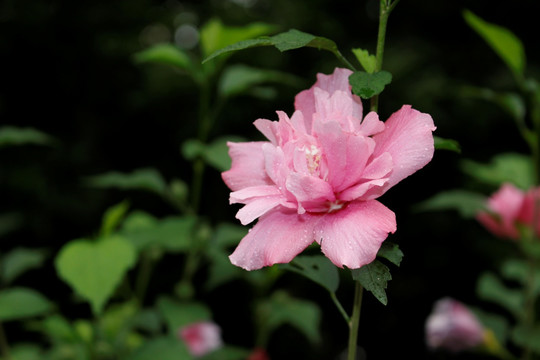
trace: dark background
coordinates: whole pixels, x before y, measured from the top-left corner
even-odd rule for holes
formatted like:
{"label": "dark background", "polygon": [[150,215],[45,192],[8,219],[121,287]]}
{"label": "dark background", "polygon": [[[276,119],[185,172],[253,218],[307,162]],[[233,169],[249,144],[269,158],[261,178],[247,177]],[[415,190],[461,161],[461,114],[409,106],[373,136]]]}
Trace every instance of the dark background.
{"label": "dark background", "polygon": [[[190,178],[190,167],[178,150],[184,140],[195,136],[197,94],[191,80],[167,67],[135,65],[131,56],[159,39],[171,41],[176,27],[187,23],[199,27],[215,16],[228,25],[243,25],[256,20],[278,25],[282,31],[292,28],[333,39],[347,58],[353,60],[349,48],[362,47],[374,52],[377,29],[377,1],[275,0],[233,1],[148,1],[77,1],[3,0],[0,4],[0,125],[32,126],[56,137],[58,146],[0,149],[0,198],[2,211],[16,211],[24,215],[22,228],[2,239],[2,252],[17,246],[48,247],[55,253],[66,241],[96,232],[104,210],[129,195],[133,208],[141,208],[160,216],[175,212],[162,202],[144,194],[97,190],[83,186],[83,177],[112,170],[127,171],[142,167],[155,167],[167,177]],[[387,359],[404,355],[430,359],[453,357],[425,350],[423,324],[435,300],[449,295],[475,306],[490,307],[475,297],[474,288],[479,272],[493,268],[508,245],[494,239],[474,221],[463,220],[454,212],[422,213],[413,211],[413,205],[443,190],[469,186],[471,181],[459,171],[458,163],[462,157],[484,162],[499,152],[526,150],[512,121],[494,105],[462,97],[458,87],[465,84],[513,90],[512,76],[497,56],[463,21],[461,13],[466,7],[486,20],[509,28],[524,42],[528,61],[527,74],[538,79],[537,0],[495,1],[458,0],[448,1],[402,0],[389,20],[384,68],[393,74],[393,82],[382,95],[379,113],[383,120],[406,103],[433,116],[438,136],[459,140],[463,150],[462,155],[438,150],[431,164],[390,191],[380,200],[397,214],[398,232],[390,238],[398,243],[406,256],[400,268],[395,270],[388,289],[389,303],[385,308],[369,294],[365,294],[359,341],[371,359]],[[295,295],[319,302],[324,310],[322,327],[324,343],[315,348],[289,327],[274,335],[269,350],[273,359],[333,359],[346,343],[347,330],[324,290],[293,275],[284,277],[277,285],[292,290]],[[305,89],[313,84],[317,72],[329,73],[340,64],[330,53],[305,48],[281,54],[276,50],[260,48],[236,54],[229,61],[290,72],[305,79]],[[277,98],[271,102],[245,97],[234,98],[225,108],[210,138],[225,134],[256,136],[252,122],[259,117],[274,119],[275,109],[292,113],[294,95],[303,88],[281,87]],[[234,209],[227,207],[228,192],[217,171],[208,170],[201,212],[214,222],[234,220]],[[241,308],[243,289],[238,287],[238,300],[218,291],[203,296],[214,308],[216,319],[232,325],[235,312],[248,316]],[[51,267],[39,279],[25,278],[25,282],[42,290],[49,297],[61,303],[70,291],[54,277]],[[248,342],[250,329],[229,326],[224,328],[225,341],[240,345]],[[352,299],[352,285],[345,278],[339,294],[344,299]],[[178,267],[182,264],[168,264],[163,268]]]}

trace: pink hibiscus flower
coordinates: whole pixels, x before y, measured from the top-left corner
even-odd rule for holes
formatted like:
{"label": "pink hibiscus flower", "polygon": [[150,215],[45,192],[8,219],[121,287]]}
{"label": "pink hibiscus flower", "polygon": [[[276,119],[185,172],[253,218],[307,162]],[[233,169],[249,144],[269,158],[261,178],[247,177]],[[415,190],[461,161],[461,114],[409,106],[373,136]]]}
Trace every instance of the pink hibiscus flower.
{"label": "pink hibiscus flower", "polygon": [[540,235],[540,218],[535,222],[533,220],[535,197],[538,201],[540,197],[540,188],[530,190],[526,192],[509,183],[504,183],[501,188],[490,197],[487,202],[487,211],[483,211],[479,212],[476,218],[481,223],[490,231],[498,237],[516,240],[520,238],[519,226],[527,226],[531,227],[535,223],[537,235]]}
{"label": "pink hibiscus flower", "polygon": [[400,181],[426,165],[433,158],[434,142],[432,133],[435,129],[431,116],[415,110],[406,104],[385,122],[379,121],[377,113],[371,112],[362,120],[362,104],[360,98],[352,94],[348,80],[351,70],[337,68],[332,75],[318,74],[318,80],[313,87],[298,94],[295,100],[295,111],[290,119],[285,113],[277,111],[279,121],[260,119],[253,123],[269,141],[237,143],[229,143],[229,153],[232,159],[232,168],[221,175],[231,191],[230,202],[246,204],[235,216],[245,225],[258,218],[258,222],[242,240],[230,258],[232,263],[247,270],[252,270],[277,263],[288,263],[314,241],[320,244],[322,252],[338,267],[358,268],[373,261],[383,241],[396,230],[395,214],[376,199]]}
{"label": "pink hibiscus flower", "polygon": [[221,337],[221,329],[216,323],[205,321],[207,322],[201,322],[193,323],[178,330],[178,337],[183,340],[186,344],[190,353],[195,357],[199,357],[222,347],[223,343]]}
{"label": "pink hibiscus flower", "polygon": [[474,314],[463,304],[451,298],[444,298],[436,301],[433,311],[426,320],[426,341],[428,346],[433,349],[441,348],[455,352],[471,349],[483,343],[484,337],[484,328]]}

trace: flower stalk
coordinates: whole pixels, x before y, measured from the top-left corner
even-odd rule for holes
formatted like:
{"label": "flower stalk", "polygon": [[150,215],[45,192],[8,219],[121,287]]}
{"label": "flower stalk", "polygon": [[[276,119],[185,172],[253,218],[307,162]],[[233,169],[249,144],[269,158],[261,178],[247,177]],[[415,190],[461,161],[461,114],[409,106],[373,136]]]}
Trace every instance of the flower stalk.
{"label": "flower stalk", "polygon": [[363,287],[357,280],[356,282],[353,309],[352,315],[349,322],[349,330],[348,353],[347,360],[355,360],[356,358],[357,343],[359,323],[360,319],[361,309],[363,294]]}
{"label": "flower stalk", "polygon": [[[375,72],[381,71],[383,62],[386,31],[388,20],[390,14],[400,0],[380,0],[380,6],[379,23],[376,53],[376,63]],[[353,308],[353,312],[349,322],[348,360],[355,360],[356,356],[358,332],[363,294],[363,287],[357,280],[355,288],[355,292]],[[377,112],[378,108],[379,96],[377,95],[371,98],[371,111]]]}

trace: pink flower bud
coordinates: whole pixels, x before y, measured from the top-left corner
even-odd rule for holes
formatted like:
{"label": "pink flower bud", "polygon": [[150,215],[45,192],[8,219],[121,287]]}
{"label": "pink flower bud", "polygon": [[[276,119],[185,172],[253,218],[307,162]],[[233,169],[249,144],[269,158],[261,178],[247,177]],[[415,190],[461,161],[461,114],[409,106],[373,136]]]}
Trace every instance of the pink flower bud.
{"label": "pink flower bud", "polygon": [[197,323],[193,323],[178,330],[178,335],[186,344],[190,353],[196,357],[202,356],[212,351],[222,347],[221,330],[218,325],[212,322],[199,322]]}
{"label": "pink flower bud", "polygon": [[261,348],[255,348],[250,354],[247,359],[248,360],[270,360],[270,358],[268,354],[265,349]]}
{"label": "pink flower bud", "polygon": [[487,211],[482,211],[478,213],[477,220],[484,225],[487,229],[498,237],[516,240],[520,238],[519,226],[526,226],[531,227],[536,223],[536,233],[540,235],[540,219],[534,220],[534,203],[540,198],[540,188],[532,189],[527,192],[522,191],[510,183],[506,183],[488,199],[487,206]]}
{"label": "pink flower bud", "polygon": [[426,322],[426,341],[428,346],[433,349],[439,348],[457,352],[473,348],[479,345],[483,342],[483,327],[473,313],[463,304],[451,298],[444,298],[437,301],[432,312]]}

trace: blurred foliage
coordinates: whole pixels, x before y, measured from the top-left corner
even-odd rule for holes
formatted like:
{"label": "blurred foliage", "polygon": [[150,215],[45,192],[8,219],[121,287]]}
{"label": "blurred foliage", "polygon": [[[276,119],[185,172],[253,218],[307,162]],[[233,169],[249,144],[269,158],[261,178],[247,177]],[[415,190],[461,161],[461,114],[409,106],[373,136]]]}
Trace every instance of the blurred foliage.
{"label": "blurred foliage", "polygon": [[[0,213],[0,319],[14,359],[134,359],[191,357],[176,336],[176,328],[190,320],[211,319],[221,324],[227,345],[207,359],[245,359],[255,345],[266,346],[273,359],[334,359],[341,351],[348,331],[325,291],[351,298],[349,278],[317,278],[322,288],[294,274],[303,271],[309,276],[325,266],[320,257],[300,257],[289,265],[248,273],[231,265],[227,256],[248,230],[234,223],[234,209],[227,207],[227,191],[218,174],[230,165],[225,142],[259,139],[251,123],[259,117],[275,119],[275,110],[291,111],[295,93],[314,83],[316,72],[326,72],[355,58],[368,74],[373,72],[378,1],[274,0],[79,2],[5,0],[0,6],[2,60],[0,90],[0,191],[3,207]],[[388,274],[382,261],[397,261],[392,251],[372,269],[384,282],[367,281],[389,305],[383,308],[375,298],[365,297],[361,329],[362,344],[370,357],[393,358],[406,352],[425,358],[440,358],[441,354],[426,351],[422,325],[433,300],[445,294],[472,300],[479,277],[477,307],[489,299],[499,317],[487,314],[501,338],[511,337],[516,345],[534,344],[539,329],[518,327],[511,332],[505,328],[521,304],[514,285],[522,279],[523,266],[506,258],[515,251],[498,244],[472,221],[463,222],[455,212],[409,212],[416,203],[430,210],[454,209],[470,219],[487,193],[485,188],[509,179],[526,189],[535,173],[523,158],[528,149],[521,136],[531,144],[538,140],[528,132],[531,96],[538,96],[539,54],[535,45],[536,1],[524,0],[515,5],[506,2],[478,1],[433,2],[414,0],[400,3],[389,23],[384,69],[392,74],[392,83],[386,87],[380,103],[381,119],[405,103],[433,115],[441,139],[456,139],[459,144],[444,140],[439,147],[455,151],[436,152],[435,159],[415,181],[404,181],[387,200],[398,215],[398,231],[392,238],[406,255],[387,288]],[[275,34],[298,28],[309,48],[281,53],[270,47],[228,52],[209,60],[211,54],[240,41],[244,47],[269,44],[283,51],[298,46]],[[526,97],[514,83],[514,76],[529,76]],[[196,207],[192,197],[199,182],[199,203]],[[513,30],[515,37],[494,23]],[[211,119],[202,128],[201,118]]]}

